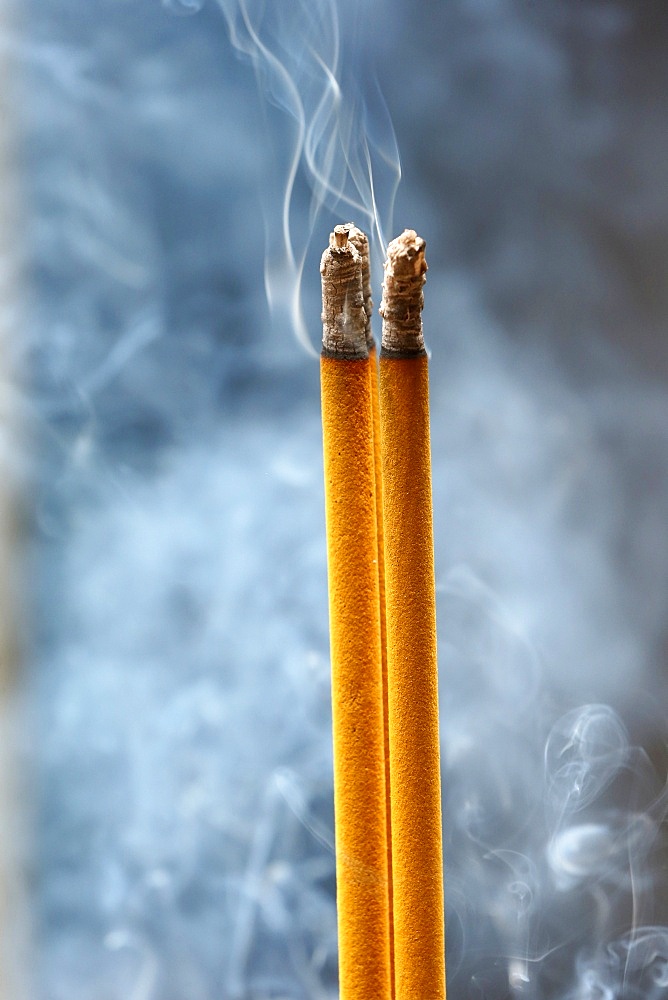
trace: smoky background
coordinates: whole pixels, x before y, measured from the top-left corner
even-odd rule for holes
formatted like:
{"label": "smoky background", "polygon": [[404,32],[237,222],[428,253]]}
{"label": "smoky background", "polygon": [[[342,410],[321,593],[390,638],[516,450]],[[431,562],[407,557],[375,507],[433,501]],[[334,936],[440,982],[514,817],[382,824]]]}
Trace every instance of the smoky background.
{"label": "smoky background", "polygon": [[[350,210],[349,177],[368,211],[363,170],[351,160],[341,176],[319,142],[334,114],[344,137],[364,132],[377,158],[376,300],[381,242],[410,225],[428,240],[425,335],[432,352],[432,422],[442,730],[449,993],[456,998],[552,997],[587,1000],[668,996],[664,823],[668,476],[666,77],[667,14],[663,2],[453,0],[449,3],[281,6],[304,17],[282,22],[271,5],[191,0],[26,0],[1,26],[18,205],[2,259],[21,259],[20,304],[5,353],[18,378],[8,399],[22,430],[7,480],[19,482],[23,600],[18,743],[31,835],[22,842],[33,946],[28,994],[47,999],[308,1000],[336,997],[336,939],[325,548],[317,365],[303,346],[319,339],[319,256],[334,221],[369,222]],[[300,122],[289,86],[318,54],[324,62],[340,48],[344,113],[310,99],[314,164],[330,171],[320,187],[304,156],[294,170],[288,242],[282,216]],[[293,40],[288,83],[244,50],[243,12],[265,35]],[[391,222],[399,154],[403,173]],[[349,91],[351,68],[363,86]]]}

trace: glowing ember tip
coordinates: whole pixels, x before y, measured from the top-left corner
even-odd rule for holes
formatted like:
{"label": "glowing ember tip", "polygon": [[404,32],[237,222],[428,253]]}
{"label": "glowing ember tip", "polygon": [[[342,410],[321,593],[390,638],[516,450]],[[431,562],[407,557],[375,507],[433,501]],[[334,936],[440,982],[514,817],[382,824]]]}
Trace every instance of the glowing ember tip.
{"label": "glowing ember tip", "polygon": [[427,267],[425,256],[426,242],[412,230],[406,230],[389,244],[384,269],[384,279],[380,313],[383,318],[382,347],[387,354],[412,355],[424,353],[421,312],[424,304],[423,289]]}

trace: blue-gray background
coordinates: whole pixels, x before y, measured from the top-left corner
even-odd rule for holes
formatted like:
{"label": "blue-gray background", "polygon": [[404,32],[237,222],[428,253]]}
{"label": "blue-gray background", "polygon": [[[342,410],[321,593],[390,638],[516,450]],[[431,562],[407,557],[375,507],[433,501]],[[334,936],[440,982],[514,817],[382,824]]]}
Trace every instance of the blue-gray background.
{"label": "blue-gray background", "polygon": [[[25,233],[27,328],[20,346],[34,463],[30,503],[30,633],[26,669],[33,714],[37,836],[29,888],[35,920],[35,994],[47,1000],[323,1000],[337,993],[325,554],[317,366],[284,323],[271,321],[264,291],[264,236],[277,170],[275,142],[289,118],[259,95],[251,65],[237,59],[218,5],[150,0],[26,0],[10,33]],[[668,15],[663,0],[451,0],[423,3],[368,3],[361,48],[376,65],[404,168],[391,235],[410,225],[428,240],[426,337],[432,351],[433,443],[443,747],[449,984],[453,998],[553,997],[668,997],[668,951],[659,832],[664,812],[668,551],[668,286],[667,69]],[[302,302],[311,341],[318,340],[318,256],[335,217],[324,213],[310,245]],[[306,203],[308,183],[298,175],[294,205]]]}

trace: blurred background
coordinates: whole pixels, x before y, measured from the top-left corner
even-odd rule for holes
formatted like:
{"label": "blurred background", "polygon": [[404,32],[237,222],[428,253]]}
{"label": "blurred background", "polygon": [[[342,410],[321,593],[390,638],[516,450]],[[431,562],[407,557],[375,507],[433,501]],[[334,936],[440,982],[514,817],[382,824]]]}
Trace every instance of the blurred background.
{"label": "blurred background", "polygon": [[[0,10],[1,431],[2,709],[0,908],[4,1000],[332,1000],[337,994],[327,603],[319,402],[319,257],[334,222],[351,219],[375,232],[375,299],[383,241],[411,226],[428,240],[425,334],[432,353],[432,430],[438,599],[449,992],[454,1000],[651,998],[668,997],[665,819],[668,568],[668,176],[668,10],[664,0],[454,0],[416,5],[404,0],[277,5],[227,0],[3,0]],[[373,224],[364,149],[373,163],[379,225]],[[301,107],[314,146],[299,148]],[[348,161],[326,144],[331,134],[352,154]],[[285,194],[291,192],[289,237],[283,228]]]}

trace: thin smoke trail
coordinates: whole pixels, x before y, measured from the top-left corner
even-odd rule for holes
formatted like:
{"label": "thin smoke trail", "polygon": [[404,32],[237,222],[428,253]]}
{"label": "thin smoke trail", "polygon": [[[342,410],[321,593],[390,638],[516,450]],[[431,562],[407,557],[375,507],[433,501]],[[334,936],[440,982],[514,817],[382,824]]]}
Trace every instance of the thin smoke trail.
{"label": "thin smoke trail", "polygon": [[[359,39],[363,14],[348,4],[315,3],[267,4],[262,0],[219,0],[234,49],[253,64],[263,102],[268,131],[272,134],[272,176],[266,180],[265,213],[267,252],[264,283],[272,312],[287,314],[301,344],[313,354],[313,348],[302,310],[302,277],[315,231],[324,211],[350,217],[370,231],[375,259],[380,263],[391,227],[394,201],[401,173],[398,150],[389,113],[363,52],[367,51],[370,38]],[[290,143],[280,156],[279,149],[285,145],[286,123],[292,126]],[[311,191],[309,199],[302,190],[304,183]],[[318,233],[318,249],[323,237]]]}

